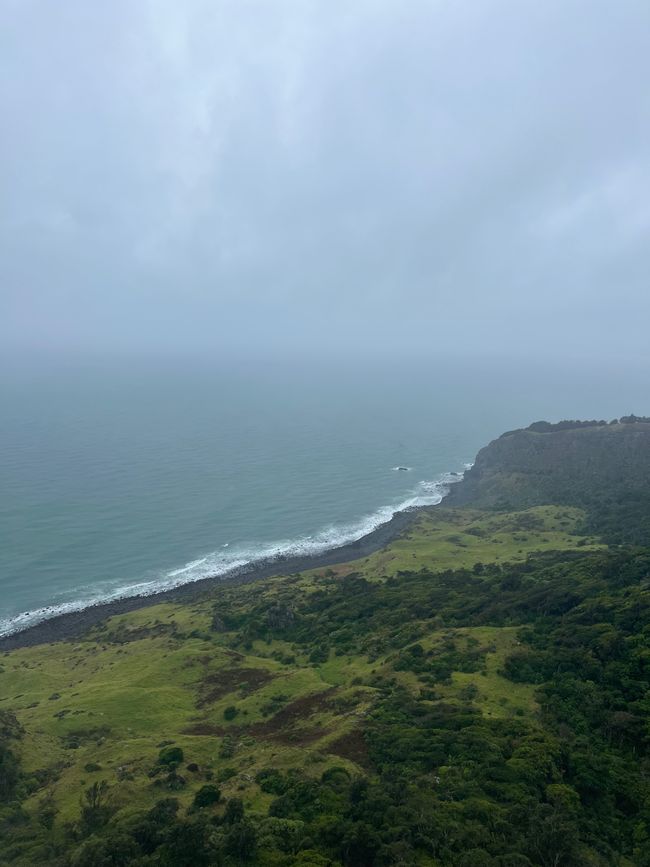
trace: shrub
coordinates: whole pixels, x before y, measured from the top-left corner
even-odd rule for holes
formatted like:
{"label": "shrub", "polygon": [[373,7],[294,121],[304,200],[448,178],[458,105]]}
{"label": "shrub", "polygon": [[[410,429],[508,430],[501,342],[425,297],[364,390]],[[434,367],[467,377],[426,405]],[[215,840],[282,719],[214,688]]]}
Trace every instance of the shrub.
{"label": "shrub", "polygon": [[329,649],[326,645],[322,645],[313,649],[309,657],[309,661],[313,663],[323,663],[328,661],[329,657]]}
{"label": "shrub", "polygon": [[342,791],[350,784],[350,775],[346,768],[335,766],[324,771],[321,777],[321,782],[328,785],[335,790]]}
{"label": "shrub", "polygon": [[464,701],[472,701],[478,696],[479,692],[478,688],[474,683],[469,683],[459,691],[459,698]]}
{"label": "shrub", "polygon": [[263,769],[256,775],[255,779],[262,791],[270,794],[281,795],[288,789],[288,783],[283,774],[279,771],[275,769]]}
{"label": "shrub", "polygon": [[235,742],[232,737],[226,736],[223,740],[218,753],[219,758],[231,758],[235,755],[236,746]]}
{"label": "shrub", "polygon": [[237,772],[234,768],[226,767],[219,771],[217,775],[217,780],[220,782],[225,782],[234,777],[237,776]]}
{"label": "shrub", "polygon": [[169,746],[160,750],[158,758],[158,762],[163,765],[167,765],[167,766],[179,764],[183,761],[184,757],[183,751],[180,747],[174,746]]}
{"label": "shrub", "polygon": [[232,705],[227,707],[224,711],[223,715],[225,719],[229,721],[234,719],[238,715],[239,711],[235,706]]}
{"label": "shrub", "polygon": [[218,787],[212,784],[206,784],[199,789],[194,797],[193,806],[196,809],[200,809],[218,803],[221,797],[221,793]]}
{"label": "shrub", "polygon": [[166,785],[170,790],[175,791],[179,790],[185,787],[186,783],[185,778],[178,774],[172,769],[167,776],[165,780]]}
{"label": "shrub", "polygon": [[224,818],[225,824],[235,824],[241,822],[244,817],[244,806],[242,800],[238,798],[231,798],[227,803]]}

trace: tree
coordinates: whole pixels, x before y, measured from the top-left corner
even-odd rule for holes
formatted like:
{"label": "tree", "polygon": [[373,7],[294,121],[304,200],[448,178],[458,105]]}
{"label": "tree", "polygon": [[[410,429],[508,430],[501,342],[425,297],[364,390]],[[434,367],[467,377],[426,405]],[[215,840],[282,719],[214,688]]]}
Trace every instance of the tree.
{"label": "tree", "polygon": [[159,863],[168,867],[203,867],[214,863],[213,854],[208,843],[204,826],[196,822],[178,822],[170,828],[167,840],[160,850]]}
{"label": "tree", "polygon": [[221,793],[218,787],[213,784],[206,784],[199,789],[195,795],[193,803],[193,809],[200,809],[218,803],[221,797]]}
{"label": "tree", "polygon": [[225,842],[225,848],[228,854],[245,862],[251,860],[255,853],[257,845],[257,835],[255,829],[249,820],[244,819],[233,824],[228,832]]}
{"label": "tree", "polygon": [[106,802],[109,786],[106,780],[101,780],[100,782],[96,782],[86,789],[82,801],[80,824],[81,833],[86,836],[94,832],[106,824],[110,816],[111,811]]}
{"label": "tree", "polygon": [[241,821],[244,816],[244,805],[240,798],[231,798],[227,803],[223,821],[227,824],[233,824]]}
{"label": "tree", "polygon": [[140,854],[140,850],[136,842],[130,836],[117,832],[100,839],[93,837],[86,841],[74,852],[70,861],[71,867],[129,867]]}

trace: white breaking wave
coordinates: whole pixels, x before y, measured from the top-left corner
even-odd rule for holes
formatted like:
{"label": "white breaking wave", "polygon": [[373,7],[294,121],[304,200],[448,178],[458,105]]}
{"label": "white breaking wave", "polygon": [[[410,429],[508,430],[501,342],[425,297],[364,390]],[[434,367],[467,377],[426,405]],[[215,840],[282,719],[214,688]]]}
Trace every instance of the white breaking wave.
{"label": "white breaking wave", "polygon": [[170,577],[175,577],[184,574],[193,570],[203,565],[206,561],[208,557],[205,557],[200,559],[190,562],[184,566],[178,569],[171,571],[168,573]]}
{"label": "white breaking wave", "polygon": [[106,585],[89,588],[85,598],[35,609],[0,621],[0,637],[21,631],[42,621],[62,614],[80,611],[92,606],[134,596],[148,596],[207,578],[224,577],[235,574],[260,563],[295,557],[315,555],[357,541],[390,521],[397,513],[417,508],[439,504],[447,493],[450,485],[460,481],[464,473],[447,473],[436,480],[420,481],[410,497],[394,505],[385,506],[355,522],[345,525],[332,525],[313,535],[307,535],[291,540],[244,546],[226,551],[222,549],[146,580],[110,589]]}

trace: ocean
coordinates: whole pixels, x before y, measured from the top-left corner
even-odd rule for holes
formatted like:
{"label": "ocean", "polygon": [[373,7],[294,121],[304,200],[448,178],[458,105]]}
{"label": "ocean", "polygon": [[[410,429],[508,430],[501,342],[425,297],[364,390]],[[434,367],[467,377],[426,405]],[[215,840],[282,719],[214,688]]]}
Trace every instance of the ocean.
{"label": "ocean", "polygon": [[364,360],[319,362],[302,359],[268,362],[221,360],[85,360],[4,364],[0,378],[0,635],[15,631],[57,613],[125,595],[148,593],[230,570],[273,555],[316,553],[362,536],[403,508],[440,502],[451,473],[461,473],[482,446],[501,432],[540,419],[611,417],[629,412],[648,414],[643,371],[602,371],[577,363],[572,369],[498,361],[443,359],[394,363]]}

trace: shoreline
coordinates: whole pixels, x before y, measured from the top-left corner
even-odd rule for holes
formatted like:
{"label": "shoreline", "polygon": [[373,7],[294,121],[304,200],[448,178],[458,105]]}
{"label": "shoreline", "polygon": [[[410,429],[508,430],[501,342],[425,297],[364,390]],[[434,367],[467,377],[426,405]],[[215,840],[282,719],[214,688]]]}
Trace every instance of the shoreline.
{"label": "shoreline", "polygon": [[0,637],[0,652],[73,639],[78,637],[98,623],[110,617],[168,601],[187,602],[200,598],[219,586],[245,584],[277,576],[322,568],[364,558],[384,547],[401,536],[419,514],[439,507],[439,503],[434,505],[418,506],[397,512],[386,522],[355,541],[315,554],[299,556],[282,556],[268,560],[262,560],[228,574],[208,577],[150,594],[130,596],[110,601],[97,603],[80,610],[58,614],[16,632]]}

